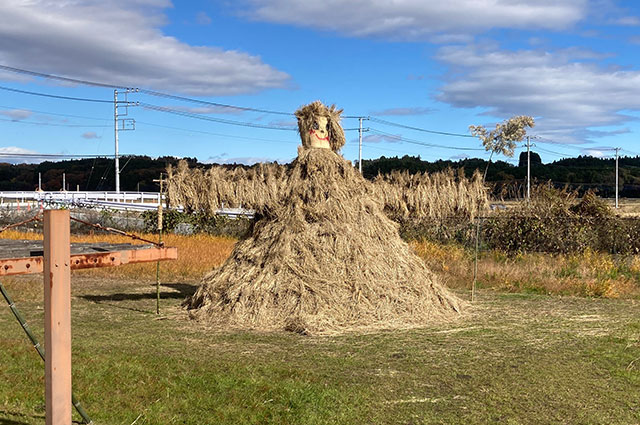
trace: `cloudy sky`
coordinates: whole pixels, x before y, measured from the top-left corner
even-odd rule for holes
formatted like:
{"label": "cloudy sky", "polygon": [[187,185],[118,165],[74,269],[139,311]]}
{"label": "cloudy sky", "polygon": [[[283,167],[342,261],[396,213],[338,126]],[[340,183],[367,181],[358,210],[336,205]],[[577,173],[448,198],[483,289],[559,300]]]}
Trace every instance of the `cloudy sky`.
{"label": "cloudy sky", "polygon": [[[372,118],[364,121],[364,158],[410,154],[430,160],[479,156],[488,158],[477,139],[469,137],[468,125],[493,125],[516,114],[536,117],[534,148],[546,162],[581,154],[611,157],[619,146],[623,155],[640,155],[640,4],[629,0],[451,0],[444,2],[417,0],[369,0],[306,2],[295,0],[261,0],[172,2],[168,0],[6,0],[0,3],[0,153],[112,155],[114,149],[113,86],[119,87],[119,100],[124,100],[123,87],[140,88],[125,98],[140,105],[118,110],[135,121],[135,131],[120,132],[120,153],[198,157],[202,161],[227,162],[288,161],[296,155],[297,136],[292,111],[316,99],[344,108],[347,143],[342,152],[347,159],[358,159],[358,116]],[[90,85],[16,72],[15,68],[102,84]]]}

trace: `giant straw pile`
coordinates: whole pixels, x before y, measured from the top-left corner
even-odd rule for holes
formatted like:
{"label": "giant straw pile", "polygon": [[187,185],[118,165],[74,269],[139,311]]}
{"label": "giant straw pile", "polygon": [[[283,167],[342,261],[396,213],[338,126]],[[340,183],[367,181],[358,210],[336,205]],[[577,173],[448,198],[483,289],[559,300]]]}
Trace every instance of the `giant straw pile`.
{"label": "giant straw pile", "polygon": [[271,194],[262,199],[260,213],[250,236],[238,243],[227,261],[204,278],[201,286],[187,304],[196,317],[228,327],[273,330],[285,329],[302,333],[318,333],[353,329],[390,328],[419,326],[454,316],[460,309],[460,301],[437,282],[435,277],[399,236],[397,226],[383,212],[384,204],[371,183],[365,180],[350,163],[329,149],[303,149],[296,160],[280,175],[283,184],[275,182]]}

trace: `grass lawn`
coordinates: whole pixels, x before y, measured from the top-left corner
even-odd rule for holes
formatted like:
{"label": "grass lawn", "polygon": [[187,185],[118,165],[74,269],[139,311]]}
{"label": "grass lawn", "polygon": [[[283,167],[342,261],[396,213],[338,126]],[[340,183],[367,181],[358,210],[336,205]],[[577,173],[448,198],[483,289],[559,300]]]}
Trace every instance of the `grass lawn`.
{"label": "grass lawn", "polygon": [[[183,280],[162,285],[161,317],[155,316],[155,289],[149,272],[137,281],[78,272],[72,276],[73,364],[74,391],[96,424],[384,424],[640,424],[640,302],[636,299],[598,299],[539,295],[503,294],[483,289],[470,311],[461,320],[414,330],[316,337],[285,333],[221,332],[189,320],[179,303],[195,289],[195,281]],[[44,366],[5,304],[0,307],[0,425],[44,424]],[[42,276],[7,279],[3,282],[42,342]]]}

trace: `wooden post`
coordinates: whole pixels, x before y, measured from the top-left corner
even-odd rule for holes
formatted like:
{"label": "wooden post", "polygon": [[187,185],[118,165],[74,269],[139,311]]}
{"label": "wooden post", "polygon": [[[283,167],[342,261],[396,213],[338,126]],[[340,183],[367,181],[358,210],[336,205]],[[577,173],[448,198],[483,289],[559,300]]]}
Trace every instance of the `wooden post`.
{"label": "wooden post", "polygon": [[45,210],[44,215],[44,277],[45,343],[45,391],[46,425],[70,425],[72,416],[71,383],[71,315],[70,276],[70,219],[68,210]]}

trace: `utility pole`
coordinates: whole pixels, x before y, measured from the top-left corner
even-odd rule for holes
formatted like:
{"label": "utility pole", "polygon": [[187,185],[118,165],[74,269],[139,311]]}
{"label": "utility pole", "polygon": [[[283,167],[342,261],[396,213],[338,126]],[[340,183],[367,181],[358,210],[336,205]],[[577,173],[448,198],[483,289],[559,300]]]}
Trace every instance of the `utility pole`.
{"label": "utility pole", "polygon": [[39,172],[38,175],[38,191],[42,191],[42,185],[41,172]]}
{"label": "utility pole", "polygon": [[530,136],[527,135],[527,202],[530,202],[530,183],[531,179],[530,168]]}
{"label": "utility pole", "polygon": [[[162,196],[164,188],[163,187],[163,174],[161,173],[158,180],[154,179],[153,182],[159,183],[160,187],[160,195],[157,212],[157,228],[159,236],[158,243],[162,245],[163,227],[163,217]],[[159,315],[160,313],[160,281],[159,277],[160,269],[160,262],[158,261],[156,265],[156,314]]]}
{"label": "utility pole", "polygon": [[[120,178],[119,155],[119,131],[124,131],[135,130],[135,120],[129,118],[121,119],[120,116],[128,116],[128,106],[138,106],[139,102],[129,102],[127,98],[128,93],[134,93],[140,91],[137,89],[131,89],[127,88],[124,92],[125,100],[121,101],[118,101],[118,89],[114,90],[114,130],[115,152],[114,156],[115,164],[115,187],[116,193],[120,193]],[[125,108],[125,113],[119,113],[119,107]]]}
{"label": "utility pole", "polygon": [[363,131],[367,131],[367,129],[363,130],[363,126],[362,126],[364,118],[365,119],[370,119],[367,117],[359,117],[359,158],[358,162],[359,168],[360,173],[362,174],[362,145],[363,137],[362,135]]}
{"label": "utility pole", "polygon": [[614,148],[616,153],[615,161],[616,171],[615,195],[615,208],[618,209],[619,207],[619,152],[620,148]]}
{"label": "utility pole", "polygon": [[363,131],[362,124],[363,118],[359,116],[359,163],[358,161],[359,167],[359,171],[362,175],[362,129]]}
{"label": "utility pole", "polygon": [[65,191],[66,191],[66,173],[63,172],[62,179],[62,190]]}
{"label": "utility pole", "polygon": [[118,194],[120,191],[120,178],[119,159],[119,155],[118,151],[119,149],[118,126],[118,93],[117,88],[114,92],[114,128],[115,150],[114,158],[115,162],[115,189]]}

